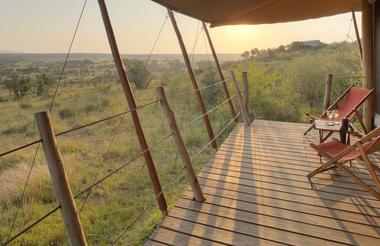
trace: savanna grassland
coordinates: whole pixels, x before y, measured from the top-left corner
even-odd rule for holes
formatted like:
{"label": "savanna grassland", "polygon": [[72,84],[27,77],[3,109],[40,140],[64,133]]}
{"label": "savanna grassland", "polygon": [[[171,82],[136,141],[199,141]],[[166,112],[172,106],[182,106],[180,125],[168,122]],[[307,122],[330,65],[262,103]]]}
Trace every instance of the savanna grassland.
{"label": "savanna grassland", "polygon": [[[0,153],[37,139],[38,135],[33,113],[48,109],[54,95],[55,85],[62,66],[62,57],[43,55],[35,57],[21,56],[11,57],[5,55],[2,66],[1,111],[1,140]],[[84,58],[78,58],[74,55],[67,65],[63,78],[51,111],[51,115],[56,133],[126,111],[128,107],[112,61],[110,56],[92,56]],[[73,193],[76,194],[99,179],[140,154],[140,150],[133,126],[130,114],[126,115],[58,137],[58,140]],[[93,189],[80,215],[88,241],[93,245],[104,245],[120,234],[132,218],[150,203],[154,196],[143,158],[140,158]],[[20,200],[37,145],[35,145],[3,157],[0,161],[0,222],[0,237],[2,242],[7,238],[19,204],[22,204],[13,230],[14,234],[56,206],[55,200],[47,167],[41,147],[38,152],[24,200]],[[166,90],[180,126],[194,119],[200,114],[182,63],[176,60],[151,61],[145,72],[143,62],[139,60],[126,61],[138,107],[156,100],[155,87],[162,85]],[[60,213],[55,213],[40,224],[14,242],[14,244],[33,245],[49,244],[60,245],[67,243],[61,220]],[[163,187],[183,168],[171,138],[160,144],[151,151]],[[170,133],[158,102],[138,110],[141,121],[149,146],[154,146],[156,142]],[[138,245],[152,232],[161,218],[161,212],[153,206],[140,222],[126,233],[120,243]],[[201,120],[181,130],[192,155],[208,142],[207,135]],[[226,105],[211,115],[212,124],[216,133],[230,120]],[[175,200],[185,187],[184,178],[182,174],[178,181],[164,193],[170,207]],[[210,108],[225,100],[220,88],[216,87],[205,91],[206,102]],[[216,82],[215,72],[205,72],[198,70],[201,85]],[[211,151],[208,147],[193,163],[198,173],[210,155]],[[86,194],[77,199],[78,208],[82,208]],[[227,132],[221,135],[221,140],[226,136]]]}
{"label": "savanna grassland", "polygon": [[[304,112],[320,113],[326,73],[334,73],[334,95],[340,94],[350,83],[361,83],[361,67],[356,49],[355,43],[322,44],[317,47],[308,47],[296,42],[289,45],[271,49],[246,51],[239,61],[224,61],[222,66],[226,76],[232,69],[240,76],[241,70],[247,70],[249,75],[252,117],[282,121],[305,122]],[[33,113],[49,109],[64,59],[63,55],[42,55],[2,54],[0,60],[0,153],[39,138]],[[59,132],[129,110],[110,55],[74,54],[69,60],[51,111],[55,131]],[[72,190],[76,194],[106,174],[132,159],[141,152],[129,113],[57,138]],[[86,199],[87,193],[76,199],[85,233],[90,245],[106,245],[120,234],[128,224],[154,197],[144,160],[140,158],[94,188]],[[21,196],[37,146],[35,145],[0,158],[0,242],[7,240],[18,206],[20,209],[11,234],[16,233],[57,205],[42,148],[38,150],[23,202]],[[146,66],[143,59],[124,60],[137,103],[143,105],[156,100],[155,87],[164,86],[178,121],[189,152],[192,156],[209,141],[202,120],[190,126],[186,124],[201,114],[194,96],[182,61],[164,57],[151,60]],[[67,244],[60,214],[58,211],[16,240],[13,245],[58,245]],[[183,168],[172,140],[168,139],[151,150],[163,187]],[[154,103],[138,110],[141,121],[149,146],[153,146],[161,139],[170,133],[159,104]],[[123,235],[120,244],[139,245],[151,234],[161,219],[161,212],[154,206],[143,218]],[[195,73],[201,87],[207,86],[219,81],[214,64],[205,58],[193,62]],[[214,133],[219,132],[231,119],[227,104],[210,114]],[[208,109],[215,107],[226,99],[219,84],[202,91]],[[164,192],[168,203],[171,207],[186,187],[186,179],[182,174],[177,182]],[[207,147],[203,154],[193,162],[198,173],[214,152]],[[227,131],[217,139],[220,144],[227,135]],[[232,83],[227,82],[233,95]]]}

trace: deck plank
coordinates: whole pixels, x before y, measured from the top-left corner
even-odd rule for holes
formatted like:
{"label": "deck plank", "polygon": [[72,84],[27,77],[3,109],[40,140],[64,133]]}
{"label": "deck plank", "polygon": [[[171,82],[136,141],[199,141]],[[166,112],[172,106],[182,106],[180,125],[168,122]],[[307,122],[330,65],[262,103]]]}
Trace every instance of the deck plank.
{"label": "deck plank", "polygon": [[[320,165],[319,158],[308,145],[319,138],[314,130],[304,137],[303,132],[310,126],[307,124],[255,120],[250,127],[239,124],[220,147],[213,159],[207,164],[199,175],[199,180],[206,199],[203,203],[193,201],[191,189],[187,189],[166,218],[145,245],[308,245],[380,245],[380,201],[364,190],[349,177],[339,171],[317,175],[313,180],[316,189],[312,189],[305,175]],[[355,173],[369,184],[374,185],[360,160],[353,163]],[[380,154],[370,158],[376,163],[380,163]]]}

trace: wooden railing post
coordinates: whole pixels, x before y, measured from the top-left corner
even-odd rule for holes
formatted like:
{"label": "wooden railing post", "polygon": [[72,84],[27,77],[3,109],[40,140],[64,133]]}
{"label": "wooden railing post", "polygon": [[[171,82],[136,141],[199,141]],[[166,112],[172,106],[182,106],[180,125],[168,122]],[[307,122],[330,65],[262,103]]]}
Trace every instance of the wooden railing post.
{"label": "wooden railing post", "polygon": [[[221,68],[218,57],[217,56],[212,40],[210,34],[206,25],[205,22],[202,22],[203,28],[207,37],[212,54],[216,65],[217,70],[219,74],[220,80],[225,82],[223,83],[222,83],[225,94],[227,99],[230,98],[230,94],[227,86],[226,81]],[[233,104],[232,100],[231,100],[228,102],[232,118],[234,118],[236,117],[236,121],[238,121],[238,119],[236,116],[236,113]]]}
{"label": "wooden railing post", "polygon": [[205,124],[209,139],[211,143],[212,148],[217,149],[217,144],[213,131],[206,108],[203,97],[199,89],[198,83],[195,77],[190,61],[187,51],[180,32],[175,18],[173,12],[169,9],[167,9],[169,17],[170,17],[173,27],[177,37],[181,50],[187,69],[188,73],[198,100],[198,102],[202,115],[204,115],[203,118],[204,124]]}
{"label": "wooden railing post", "polygon": [[45,157],[47,161],[49,172],[52,180],[53,188],[58,203],[61,207],[61,212],[69,243],[73,246],[82,245],[87,245],[86,239],[81,225],[77,209],[64,168],[64,164],[57,142],[54,132],[49,113],[48,111],[35,113],[35,116],[38,128],[42,141]]}
{"label": "wooden railing post", "polygon": [[99,5],[111,50],[121,83],[131,114],[137,136],[141,149],[144,153],[144,157],[148,170],[151,181],[153,186],[154,192],[157,198],[158,204],[163,216],[166,216],[168,212],[167,209],[167,205],[161,186],[154,163],[153,159],[149,150],[141,124],[139,118],[138,113],[136,110],[136,104],[134,98],[125,69],[125,67],[119,51],[113,30],[107,9],[106,5],[104,0],[98,0]]}
{"label": "wooden railing post", "polygon": [[363,53],[361,41],[359,32],[358,27],[358,26],[355,13],[356,12],[352,11],[352,16],[354,27],[357,43],[357,45],[359,53],[361,60],[361,65],[363,62]]}
{"label": "wooden railing post", "polygon": [[157,87],[156,90],[159,100],[160,98],[161,105],[169,126],[173,132],[173,135],[178,152],[184,165],[186,169],[188,181],[192,189],[194,196],[195,201],[204,201],[205,199],[202,192],[201,188],[196,175],[193,168],[190,157],[187,150],[178,126],[173,112],[171,109],[165,94],[164,87]]}
{"label": "wooden railing post", "polygon": [[235,75],[233,71],[231,71],[231,77],[235,90],[235,94],[240,108],[244,123],[249,126],[250,124],[249,118],[247,113],[243,104],[242,96],[236,79]]}
{"label": "wooden railing post", "polygon": [[247,71],[243,71],[242,73],[243,91],[243,106],[244,106],[248,116],[249,116],[249,90],[248,79],[248,75]]}
{"label": "wooden railing post", "polygon": [[[368,3],[371,1],[365,0],[361,0],[362,20],[362,41],[363,63],[363,73],[364,77],[363,86],[368,89],[372,89],[375,88],[374,69],[374,54],[373,49],[374,45],[373,24],[373,12],[374,3]],[[363,111],[363,121],[365,125],[367,130],[371,131],[373,128],[375,112],[375,96],[370,96],[364,104]]]}
{"label": "wooden railing post", "polygon": [[327,74],[326,79],[324,99],[323,106],[323,112],[325,112],[329,107],[331,103],[331,96],[332,88],[333,78],[333,74],[329,73],[331,74]]}

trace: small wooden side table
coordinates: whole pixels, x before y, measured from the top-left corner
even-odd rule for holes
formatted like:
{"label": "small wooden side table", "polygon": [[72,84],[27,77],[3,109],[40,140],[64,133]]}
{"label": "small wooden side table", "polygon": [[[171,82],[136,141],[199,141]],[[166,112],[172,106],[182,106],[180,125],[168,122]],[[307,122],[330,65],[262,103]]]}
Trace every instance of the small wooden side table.
{"label": "small wooden side table", "polygon": [[[320,143],[322,143],[328,139],[334,132],[339,132],[340,134],[340,142],[349,144],[350,140],[350,133],[352,133],[349,129],[348,124],[350,123],[344,123],[343,119],[342,122],[335,123],[334,125],[329,125],[329,121],[330,123],[332,121],[324,120],[316,120],[314,122],[315,124],[315,128],[319,131]],[[323,136],[324,131],[329,133],[325,136]],[[343,126],[346,124],[344,128]]]}

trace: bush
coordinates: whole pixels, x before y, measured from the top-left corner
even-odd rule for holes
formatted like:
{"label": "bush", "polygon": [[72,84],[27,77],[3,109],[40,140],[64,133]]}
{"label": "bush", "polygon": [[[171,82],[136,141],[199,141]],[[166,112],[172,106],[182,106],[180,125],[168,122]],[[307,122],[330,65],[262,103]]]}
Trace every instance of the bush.
{"label": "bush", "polygon": [[71,118],[75,116],[75,111],[73,109],[67,108],[63,108],[65,109],[61,109],[59,112],[59,116],[62,120],[63,119]]}
{"label": "bush", "polygon": [[84,107],[84,112],[88,113],[96,111],[100,108],[100,106],[96,104],[89,104]]}
{"label": "bush", "polygon": [[104,108],[104,107],[108,107],[110,104],[110,100],[106,98],[103,98],[101,101],[100,106]]}
{"label": "bush", "polygon": [[27,102],[20,102],[19,107],[20,105],[20,108],[24,109],[28,109],[32,108],[32,104]]}

